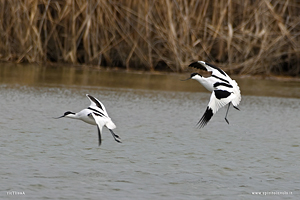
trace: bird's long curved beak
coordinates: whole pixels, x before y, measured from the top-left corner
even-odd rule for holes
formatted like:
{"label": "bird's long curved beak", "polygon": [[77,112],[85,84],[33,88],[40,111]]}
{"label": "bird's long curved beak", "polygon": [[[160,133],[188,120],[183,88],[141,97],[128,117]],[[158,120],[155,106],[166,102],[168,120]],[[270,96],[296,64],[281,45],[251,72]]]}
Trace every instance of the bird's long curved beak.
{"label": "bird's long curved beak", "polygon": [[188,78],[180,81],[186,81],[192,78],[190,77]]}
{"label": "bird's long curved beak", "polygon": [[59,117],[54,117],[54,119],[57,119],[65,117],[64,115]]}

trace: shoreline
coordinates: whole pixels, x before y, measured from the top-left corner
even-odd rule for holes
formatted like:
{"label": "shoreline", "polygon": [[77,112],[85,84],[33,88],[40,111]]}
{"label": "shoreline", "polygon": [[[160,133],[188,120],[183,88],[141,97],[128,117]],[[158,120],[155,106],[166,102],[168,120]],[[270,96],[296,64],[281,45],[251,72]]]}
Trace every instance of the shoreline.
{"label": "shoreline", "polygon": [[[159,75],[173,75],[188,74],[196,71],[200,71],[201,73],[201,70],[195,70],[197,69],[192,70],[189,68],[185,68],[187,69],[182,72],[176,72],[160,70],[156,70],[152,71],[148,70],[144,70],[126,69],[118,67],[101,66],[84,64],[80,64],[60,63],[24,63],[4,62],[0,62],[0,63],[18,65],[33,65],[49,67],[66,67],[73,68],[90,69],[108,72],[114,72],[129,73],[138,74]],[[225,72],[234,78],[238,77],[244,79],[242,78],[252,79],[263,80],[267,80],[284,81],[282,82],[289,81],[300,82],[300,74],[299,76],[279,75],[274,74],[264,75],[239,74],[233,74]],[[208,73],[202,71],[203,74]]]}

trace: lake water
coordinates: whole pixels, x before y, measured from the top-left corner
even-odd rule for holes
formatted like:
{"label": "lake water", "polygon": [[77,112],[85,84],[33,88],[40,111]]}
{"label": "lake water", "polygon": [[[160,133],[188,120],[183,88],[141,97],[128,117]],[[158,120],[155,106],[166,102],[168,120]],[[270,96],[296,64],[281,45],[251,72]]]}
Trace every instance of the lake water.
{"label": "lake water", "polygon": [[[210,96],[197,81],[179,81],[190,74],[170,75],[157,75],[103,71],[70,67],[44,67],[17,65],[0,65],[0,130],[1,168],[0,199],[150,199],[229,199],[300,199],[300,83],[291,81],[279,81],[244,79],[237,79],[242,91],[242,100],[239,107],[241,112],[231,108],[228,115],[229,125],[224,120],[226,109],[220,109],[204,129],[196,129],[196,124],[204,112]],[[52,119],[69,110],[76,112],[90,105],[90,101],[86,98],[85,93],[93,95],[103,102],[109,114],[117,126],[115,132],[122,138],[123,144],[116,143],[107,129],[103,128],[102,145],[98,148],[97,128],[78,120],[66,119]]]}

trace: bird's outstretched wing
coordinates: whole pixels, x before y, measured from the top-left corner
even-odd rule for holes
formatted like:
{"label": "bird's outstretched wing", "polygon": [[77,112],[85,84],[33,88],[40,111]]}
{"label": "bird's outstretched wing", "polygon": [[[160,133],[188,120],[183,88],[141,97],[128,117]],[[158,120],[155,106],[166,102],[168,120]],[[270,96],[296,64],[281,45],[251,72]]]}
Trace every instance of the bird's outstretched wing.
{"label": "bird's outstretched wing", "polygon": [[199,69],[206,71],[212,72],[212,75],[222,79],[223,78],[227,78],[228,76],[224,71],[217,67],[203,61],[196,61],[198,62],[194,62],[189,65],[189,67],[191,67]]}
{"label": "bird's outstretched wing", "polygon": [[90,106],[89,107],[98,111],[99,111],[108,117],[108,116],[105,106],[96,98],[88,94],[86,94],[86,95],[91,102]]}
{"label": "bird's outstretched wing", "polygon": [[98,137],[99,141],[98,145],[100,146],[102,141],[101,136],[101,132],[99,126],[97,124],[98,133]]}
{"label": "bird's outstretched wing", "polygon": [[212,117],[219,109],[223,107],[230,102],[231,102],[234,97],[233,97],[232,93],[225,90],[214,90],[211,95],[210,100],[208,104],[207,108],[204,114],[201,118],[197,124],[199,128],[203,128],[209,121]]}
{"label": "bird's outstretched wing", "polygon": [[115,140],[116,141],[119,143],[123,143],[121,141],[121,139],[118,135],[114,133],[112,129],[116,128],[115,124],[112,122],[110,118],[105,118],[105,120],[103,120],[103,117],[97,113],[92,112],[91,114],[93,117],[97,125],[98,130],[99,146],[101,145],[101,135],[103,126],[106,125],[107,129],[108,128]]}
{"label": "bird's outstretched wing", "polygon": [[101,145],[101,140],[102,142],[101,138],[101,136],[102,128],[103,126],[97,118],[98,116],[99,118],[98,114],[92,112],[91,114],[95,121],[97,125],[98,132],[99,146]]}

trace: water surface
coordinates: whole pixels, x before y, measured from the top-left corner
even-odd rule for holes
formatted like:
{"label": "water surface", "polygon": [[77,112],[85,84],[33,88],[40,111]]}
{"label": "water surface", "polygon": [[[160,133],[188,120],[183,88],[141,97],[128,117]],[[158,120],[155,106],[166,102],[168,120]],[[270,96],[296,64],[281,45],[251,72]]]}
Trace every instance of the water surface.
{"label": "water surface", "polygon": [[[23,85],[29,86],[68,87],[76,87],[80,88],[85,87],[102,87],[117,88],[138,89],[185,92],[209,92],[198,83],[193,80],[186,81],[184,82],[179,80],[188,78],[191,74],[188,72],[181,74],[153,74],[138,72],[127,73],[123,71],[113,71],[99,70],[98,68],[78,67],[48,66],[50,67],[32,65],[0,64],[0,84]],[[267,79],[244,78],[234,77],[237,81],[241,89],[243,95],[266,96],[283,97],[300,98],[300,81],[297,79],[282,79],[282,81],[278,81]],[[204,71],[198,70],[199,74]],[[197,70],[193,70],[192,72],[197,72]]]}
{"label": "water surface", "polygon": [[[19,74],[6,67],[1,68],[0,90],[1,166],[0,199],[161,199],[300,199],[300,194],[300,148],[299,144],[300,138],[300,98],[290,98],[244,95],[240,107],[241,111],[230,109],[228,118],[230,126],[224,120],[226,109],[221,109],[212,119],[205,128],[199,130],[195,126],[202,115],[209,99],[210,93],[195,92],[191,89],[184,92],[184,88],[194,87],[198,91],[203,91],[196,81],[187,82],[175,81],[187,75],[172,76],[117,73],[108,72],[104,73],[94,70],[85,70],[74,68],[41,68],[18,66]],[[77,120],[67,119],[53,119],[68,110],[77,112],[89,105],[89,101],[85,96],[86,92],[100,99],[105,105],[110,116],[117,126],[116,132],[122,139],[123,143],[119,144],[114,141],[108,130],[104,129],[102,146],[98,147],[96,127]],[[284,86],[296,92],[299,87],[296,83],[288,83]],[[257,82],[273,91],[278,84],[267,84]],[[11,191],[25,192],[21,195],[9,195]],[[257,194],[253,192],[271,192],[267,195]],[[288,192],[283,195],[274,192]],[[156,83],[165,83],[164,87]],[[137,80],[142,84],[136,85]]]}

